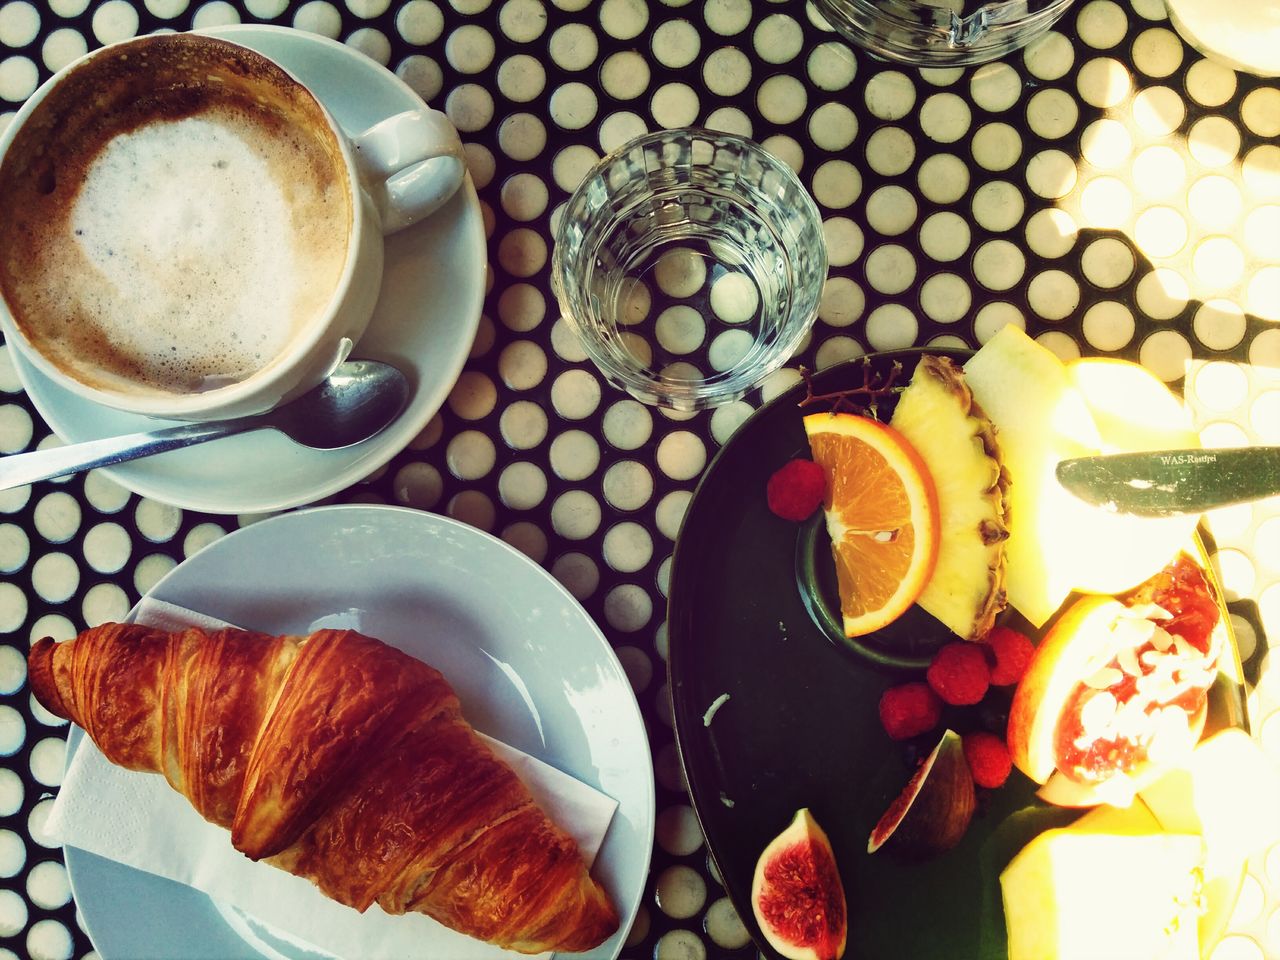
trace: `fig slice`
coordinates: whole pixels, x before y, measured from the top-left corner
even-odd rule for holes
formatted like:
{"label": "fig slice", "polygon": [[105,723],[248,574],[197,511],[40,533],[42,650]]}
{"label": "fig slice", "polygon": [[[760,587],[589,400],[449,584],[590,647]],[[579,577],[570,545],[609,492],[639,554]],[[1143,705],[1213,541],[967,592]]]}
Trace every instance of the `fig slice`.
{"label": "fig slice", "polygon": [[829,839],[807,808],[800,808],[787,828],[768,844],[758,859],[753,878],[751,897],[753,912],[763,936],[777,952],[789,960],[839,960],[844,953],[847,934],[847,906],[843,887]]}
{"label": "fig slice", "polygon": [[880,819],[870,835],[867,849],[870,854],[886,846],[893,852],[913,857],[925,857],[941,853],[954,847],[964,835],[974,814],[976,799],[973,779],[963,752],[961,736],[948,728],[932,752],[923,760],[903,790]]}

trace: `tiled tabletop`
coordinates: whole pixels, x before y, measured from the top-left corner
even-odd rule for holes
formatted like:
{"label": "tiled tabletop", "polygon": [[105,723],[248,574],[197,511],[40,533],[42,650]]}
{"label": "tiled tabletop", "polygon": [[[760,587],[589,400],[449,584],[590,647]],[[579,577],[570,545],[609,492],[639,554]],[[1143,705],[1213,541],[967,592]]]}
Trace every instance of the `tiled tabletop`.
{"label": "tiled tabletop", "polygon": [[[674,539],[695,483],[714,453],[759,403],[797,381],[800,366],[819,368],[871,351],[921,344],[977,347],[1007,322],[1021,325],[1060,355],[1113,355],[1139,360],[1189,396],[1206,444],[1280,443],[1280,85],[1224,68],[1183,44],[1159,0],[1077,2],[1055,28],[1026,50],[978,68],[918,70],[881,62],[839,40],[808,3],[737,0],[210,0],[0,0],[0,127],[49,74],[92,47],[153,31],[247,22],[290,26],[344,41],[393,71],[458,126],[483,207],[491,267],[483,317],[464,372],[436,418],[388,466],[328,502],[383,502],[443,513],[497,534],[551,571],[582,602],[616,649],[646,716],[657,776],[657,838],[644,902],[622,956],[677,960],[755,956],[746,931],[719,885],[681,777],[666,681],[665,597]],[[547,279],[558,208],[597,156],[646,130],[696,124],[750,135],[796,169],[822,209],[831,270],[814,332],[789,365],[743,401],[696,415],[664,413],[622,396],[599,377],[560,319]],[[96,472],[0,493],[0,956],[61,960],[93,954],[77,916],[61,855],[42,827],[62,774],[66,727],[31,702],[24,680],[28,643],[122,616],[153,583],[185,558],[257,516],[203,515],[137,496]],[[1218,511],[1208,519],[1249,685],[1252,730],[1280,758],[1280,665],[1266,638],[1280,633],[1280,501]],[[1255,857],[1231,928],[1212,960],[1280,957],[1280,846]],[[0,453],[58,444],[23,391],[7,349],[0,349]]]}

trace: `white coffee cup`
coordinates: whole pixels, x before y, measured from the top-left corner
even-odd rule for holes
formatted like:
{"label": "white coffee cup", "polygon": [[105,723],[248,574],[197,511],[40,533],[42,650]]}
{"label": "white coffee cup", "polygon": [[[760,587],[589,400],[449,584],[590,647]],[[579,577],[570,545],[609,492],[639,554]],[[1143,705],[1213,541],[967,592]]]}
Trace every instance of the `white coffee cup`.
{"label": "white coffee cup", "polygon": [[0,137],[0,323],[8,343],[52,382],[87,400],[142,415],[189,420],[217,419],[263,412],[317,384],[348,355],[370,321],[383,277],[383,236],[424,219],[453,196],[465,174],[461,142],[445,115],[425,107],[388,117],[355,136],[348,135],[303,83],[268,57],[226,39],[191,33],[147,36],[96,50],[58,72],[34,93]]}

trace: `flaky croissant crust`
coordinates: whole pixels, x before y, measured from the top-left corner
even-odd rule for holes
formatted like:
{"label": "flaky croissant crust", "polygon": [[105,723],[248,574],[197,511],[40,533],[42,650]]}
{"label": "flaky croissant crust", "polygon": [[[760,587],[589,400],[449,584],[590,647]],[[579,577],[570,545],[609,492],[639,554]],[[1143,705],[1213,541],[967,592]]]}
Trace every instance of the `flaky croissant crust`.
{"label": "flaky croissant crust", "polygon": [[579,951],[598,946],[618,929],[617,912],[603,889],[591,878],[574,842],[545,816],[514,772],[487,747],[462,717],[457,697],[440,672],[376,639],[352,631],[322,630],[305,637],[273,636],[236,629],[168,633],[132,624],[107,623],[62,643],[40,639],[28,654],[32,692],[47,709],[80,725],[109,760],[128,769],[160,773],[205,819],[229,829],[235,849],[315,882],[327,896],[362,911],[375,902],[389,913],[421,912],[460,932],[521,952]]}

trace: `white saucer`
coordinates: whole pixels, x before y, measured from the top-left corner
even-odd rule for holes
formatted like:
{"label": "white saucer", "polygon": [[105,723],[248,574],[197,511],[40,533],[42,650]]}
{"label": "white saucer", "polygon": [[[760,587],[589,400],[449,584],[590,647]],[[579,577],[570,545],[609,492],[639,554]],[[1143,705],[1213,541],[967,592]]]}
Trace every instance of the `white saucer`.
{"label": "white saucer", "polygon": [[[384,360],[400,366],[416,385],[409,407],[388,429],[364,443],[339,451],[318,451],[299,446],[274,431],[261,431],[102,469],[115,481],[138,494],[190,510],[227,514],[266,512],[315,501],[365,478],[404,448],[440,409],[463,367],[475,335],[483,303],[487,255],[481,208],[469,176],[452,200],[426,221],[387,238],[383,288],[369,328],[356,346],[352,357]],[[357,133],[386,116],[422,105],[422,99],[401,79],[360,52],[330,39],[282,26],[238,25],[204,31],[234,41],[272,57],[306,83],[348,132]],[[17,372],[36,409],[59,437],[70,443],[152,429],[169,423],[109,409],[83,400],[45,378],[15,350],[10,350]]]}
{"label": "white saucer", "polygon": [[[586,611],[547,571],[501,540],[457,521],[405,507],[333,505],[283,514],[236,530],[184,561],[153,587],[149,597],[272,633],[308,633],[323,626],[359,628],[439,668],[459,694],[467,719],[478,729],[565,772],[619,802],[591,872],[612,896],[620,916],[619,932],[580,960],[613,960],[620,954],[644,895],[654,836],[655,799],[652,761],[644,721],[628,678],[611,646]],[[97,952],[107,960],[329,960],[330,956],[216,902],[198,889],[70,847],[65,849],[68,874],[80,915]],[[423,955],[445,960],[496,960],[517,955],[440,930],[424,943]],[[71,727],[67,760],[85,743],[81,730]]]}

